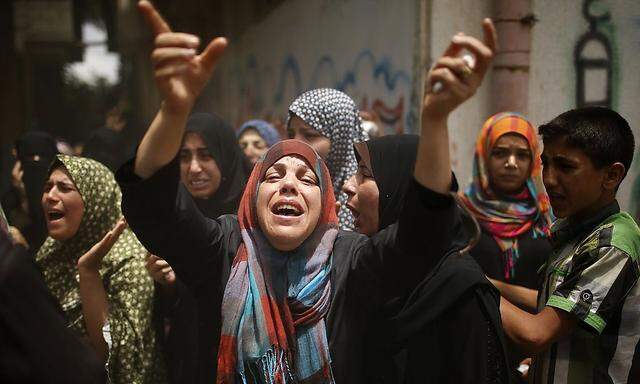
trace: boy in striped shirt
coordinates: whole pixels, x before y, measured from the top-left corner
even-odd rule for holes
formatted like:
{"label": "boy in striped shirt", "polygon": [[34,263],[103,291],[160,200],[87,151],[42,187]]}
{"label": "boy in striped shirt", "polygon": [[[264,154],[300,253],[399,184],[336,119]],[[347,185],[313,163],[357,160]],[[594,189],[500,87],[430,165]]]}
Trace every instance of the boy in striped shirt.
{"label": "boy in striped shirt", "polygon": [[[504,328],[508,336],[534,356],[529,375],[529,383],[569,384],[578,383],[640,383],[640,288],[637,283],[639,277],[640,231],[634,220],[625,212],[621,212],[616,199],[616,193],[632,162],[634,151],[634,136],[626,120],[610,109],[599,107],[587,107],[566,112],[539,128],[544,144],[542,157],[544,182],[554,214],[560,219],[553,224],[551,238],[553,252],[540,272],[543,283],[539,291],[517,292],[502,287],[501,311]],[[534,307],[532,313],[519,308]]]}

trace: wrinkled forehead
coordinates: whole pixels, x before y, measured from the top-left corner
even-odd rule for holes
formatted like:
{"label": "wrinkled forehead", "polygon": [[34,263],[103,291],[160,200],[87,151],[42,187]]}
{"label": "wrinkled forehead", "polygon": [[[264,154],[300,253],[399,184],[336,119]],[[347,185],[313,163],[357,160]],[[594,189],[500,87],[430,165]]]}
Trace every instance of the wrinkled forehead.
{"label": "wrinkled forehead", "polygon": [[329,178],[328,171],[323,161],[317,153],[307,144],[301,141],[293,139],[281,141],[272,146],[261,161],[257,180],[260,182],[264,179],[266,172],[275,164],[279,162],[293,166],[300,165],[304,165],[313,172],[318,179],[321,190],[325,190],[330,180],[324,180]]}
{"label": "wrinkled forehead", "polygon": [[80,157],[63,155],[59,154],[50,167],[50,174],[55,169],[59,167],[64,170],[76,187],[83,198],[90,200],[104,197],[105,195],[117,190],[119,194],[119,189],[112,173],[103,164],[91,159]]}
{"label": "wrinkled forehead", "polygon": [[299,155],[294,154],[292,155],[288,155],[284,156],[276,161],[271,167],[273,167],[279,164],[284,165],[288,167],[294,167],[296,168],[301,167],[305,167],[309,169],[313,170],[311,166],[308,161]]}
{"label": "wrinkled forehead", "polygon": [[271,169],[275,169],[278,171],[284,171],[282,170],[297,172],[303,168],[305,173],[309,171],[313,172],[317,178],[319,177],[316,170],[302,157],[298,155],[286,155],[279,159],[273,164],[269,167],[265,169],[260,181],[263,181],[265,178],[267,173],[269,173]]}
{"label": "wrinkled forehead", "polygon": [[289,140],[284,140],[277,143],[269,149],[262,161],[262,177],[265,171],[281,159],[285,157],[294,157],[300,159],[308,164],[309,167],[315,171],[319,161],[321,161],[319,155],[307,144],[298,140],[291,139]]}
{"label": "wrinkled forehead", "polygon": [[208,146],[201,135],[197,132],[187,131],[184,135],[181,147],[181,149],[199,149],[201,148],[208,149]]}
{"label": "wrinkled forehead", "polygon": [[75,187],[75,183],[72,177],[63,163],[59,162],[55,162],[51,167],[49,171],[48,179],[51,181],[56,181],[71,182]]}

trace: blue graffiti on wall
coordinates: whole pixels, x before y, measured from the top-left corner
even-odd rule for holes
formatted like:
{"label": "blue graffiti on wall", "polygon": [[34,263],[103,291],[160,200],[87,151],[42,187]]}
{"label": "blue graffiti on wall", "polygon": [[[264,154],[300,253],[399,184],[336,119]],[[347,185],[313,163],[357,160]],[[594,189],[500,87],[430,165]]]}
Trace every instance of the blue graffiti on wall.
{"label": "blue graffiti on wall", "polygon": [[[232,77],[237,79],[250,112],[254,114],[260,113],[270,106],[275,106],[287,104],[290,100],[283,100],[288,96],[287,91],[292,89],[296,95],[306,90],[324,86],[332,87],[341,90],[358,86],[358,76],[363,74],[363,68],[371,68],[373,79],[383,85],[385,90],[393,95],[398,92],[401,85],[407,90],[411,89],[412,78],[407,72],[401,69],[395,69],[391,61],[386,57],[377,60],[372,51],[367,49],[359,53],[351,66],[343,74],[339,74],[334,59],[328,55],[322,56],[316,63],[310,77],[308,84],[303,84],[300,64],[293,55],[286,55],[278,71],[266,66],[260,69],[255,55],[249,55],[243,69],[237,66],[232,69]],[[263,86],[262,76],[275,76],[277,80],[272,95],[267,95]],[[403,110],[402,117],[406,123],[407,128],[412,129],[407,113]],[[373,100],[379,95],[367,95]]]}

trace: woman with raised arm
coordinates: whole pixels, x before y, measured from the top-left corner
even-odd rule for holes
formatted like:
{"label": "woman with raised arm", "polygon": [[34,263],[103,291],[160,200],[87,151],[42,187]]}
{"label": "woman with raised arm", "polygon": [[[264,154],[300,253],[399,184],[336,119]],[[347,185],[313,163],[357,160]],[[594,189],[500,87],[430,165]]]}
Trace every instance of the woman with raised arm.
{"label": "woman with raised arm", "polygon": [[147,252],[123,220],[120,205],[121,193],[112,173],[102,164],[87,158],[58,155],[51,167],[42,196],[42,204],[46,217],[49,236],[36,254],[36,261],[42,272],[46,285],[63,310],[70,329],[80,337],[86,337],[99,358],[106,366],[110,383],[165,383],[164,365],[158,341],[152,325],[154,286],[145,270],[144,263]]}
{"label": "woman with raised arm", "polygon": [[[375,335],[383,334],[385,330],[392,329],[395,340],[389,344],[403,351],[391,350],[396,364],[391,365],[388,351],[374,351],[370,356],[381,360],[380,366],[387,368],[381,374],[385,382],[396,377],[404,383],[493,383],[508,382],[507,356],[499,309],[499,293],[486,278],[482,270],[467,251],[474,236],[467,236],[465,232],[477,232],[473,220],[469,218],[451,229],[456,246],[430,274],[426,275],[408,300],[398,297],[385,305],[371,331]],[[371,236],[397,221],[404,204],[404,199],[412,178],[411,172],[416,159],[419,137],[414,135],[389,135],[354,145],[359,165],[357,173],[346,182],[343,189],[348,195],[347,206],[354,214],[357,232]],[[426,233],[441,223],[426,219],[420,227]],[[451,186],[452,193],[457,192],[457,182]],[[389,286],[384,289],[392,293],[395,287]]]}
{"label": "woman with raised arm", "polygon": [[[395,284],[396,290],[409,293],[454,245],[451,230],[459,218],[452,198],[448,195],[451,179],[448,151],[433,151],[432,140],[421,140],[414,175],[405,198],[405,206],[396,222],[370,238],[352,232],[339,230],[333,188],[328,170],[320,156],[308,145],[296,140],[286,140],[274,145],[254,168],[242,198],[238,215],[224,215],[213,221],[201,215],[188,195],[178,187],[177,144],[172,141],[181,137],[193,102],[206,82],[226,43],[224,39],[214,39],[201,54],[196,55],[197,37],[173,32],[148,2],[140,2],[140,9],[156,32],[156,48],[152,54],[163,105],[140,145],[135,159],[119,170],[118,179],[124,191],[123,206],[128,222],[140,239],[152,252],[164,255],[177,273],[195,292],[200,305],[217,308],[219,316],[211,326],[213,348],[202,353],[210,353],[212,363],[198,381],[226,383],[363,383],[380,367],[365,358],[366,331],[374,313],[380,309],[389,294],[382,287]],[[486,21],[487,44],[466,36],[453,43],[451,56],[464,47],[478,56],[477,64],[463,86],[451,90],[445,86],[456,84],[444,78],[445,90],[435,97],[425,99],[425,112],[433,112],[435,136],[446,136],[446,116],[476,90],[490,62],[495,39],[493,25]],[[422,232],[418,224],[428,218],[442,224],[429,233]],[[452,57],[449,66],[458,67],[457,59]]]}
{"label": "woman with raised arm", "polygon": [[[189,117],[179,154],[180,178],[182,184],[193,198],[200,212],[206,217],[215,218],[224,214],[231,214],[236,212],[249,174],[251,165],[237,145],[236,136],[232,128],[217,115],[208,113],[194,113]],[[197,304],[192,294],[181,280],[177,279],[170,265],[159,255],[149,255],[146,266],[149,273],[156,282],[156,299],[162,319],[162,325],[164,337],[164,349],[168,365],[169,376],[172,383],[186,384],[195,382],[197,367],[202,365],[198,360],[198,346],[202,337],[198,335],[206,332],[201,331],[202,325],[210,322],[212,307],[202,309],[198,311]]]}

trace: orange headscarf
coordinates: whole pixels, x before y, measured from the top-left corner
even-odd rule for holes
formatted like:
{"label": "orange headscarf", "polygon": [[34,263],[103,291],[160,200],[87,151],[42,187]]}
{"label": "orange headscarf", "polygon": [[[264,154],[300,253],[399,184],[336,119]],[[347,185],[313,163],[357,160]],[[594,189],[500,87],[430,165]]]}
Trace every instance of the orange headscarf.
{"label": "orange headscarf", "polygon": [[[532,229],[534,236],[548,236],[551,222],[549,200],[542,181],[540,153],[536,132],[532,125],[522,115],[512,112],[503,112],[490,117],[484,124],[477,140],[474,161],[473,181],[465,192],[461,194],[461,199],[478,220],[483,229],[493,236],[506,258],[505,269],[505,277],[508,279],[513,276],[514,266],[518,256],[518,237]],[[502,200],[491,190],[487,165],[492,148],[500,137],[510,133],[515,133],[524,137],[527,141],[532,154],[532,164],[525,190],[522,194],[515,196],[516,200]]]}

